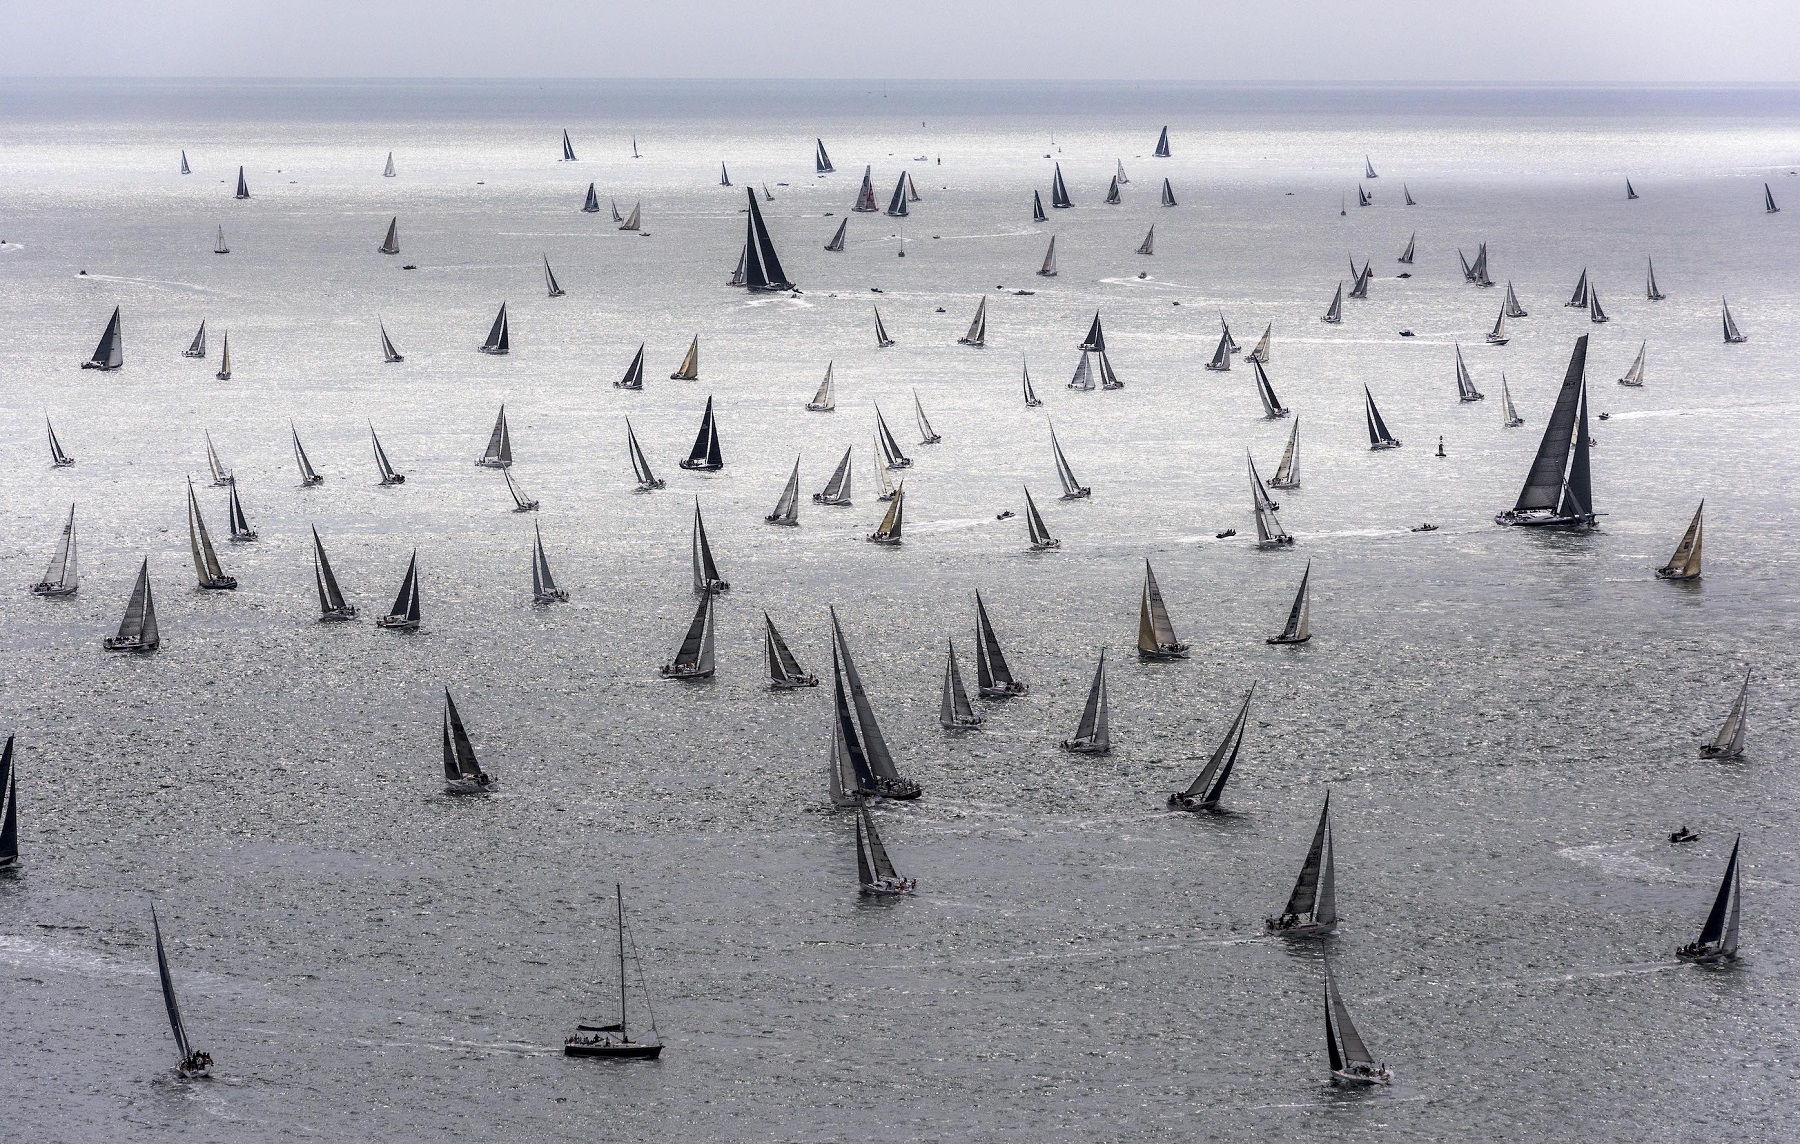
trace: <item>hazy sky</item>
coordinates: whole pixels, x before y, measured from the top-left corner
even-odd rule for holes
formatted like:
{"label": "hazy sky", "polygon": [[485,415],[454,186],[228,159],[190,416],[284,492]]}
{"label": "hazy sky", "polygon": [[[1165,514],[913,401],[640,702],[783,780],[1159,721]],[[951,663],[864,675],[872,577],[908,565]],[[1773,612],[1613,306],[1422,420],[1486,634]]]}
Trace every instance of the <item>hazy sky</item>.
{"label": "hazy sky", "polygon": [[0,74],[18,76],[915,78],[1152,81],[1792,81],[1800,78],[1800,0],[1112,0],[507,0],[0,0]]}

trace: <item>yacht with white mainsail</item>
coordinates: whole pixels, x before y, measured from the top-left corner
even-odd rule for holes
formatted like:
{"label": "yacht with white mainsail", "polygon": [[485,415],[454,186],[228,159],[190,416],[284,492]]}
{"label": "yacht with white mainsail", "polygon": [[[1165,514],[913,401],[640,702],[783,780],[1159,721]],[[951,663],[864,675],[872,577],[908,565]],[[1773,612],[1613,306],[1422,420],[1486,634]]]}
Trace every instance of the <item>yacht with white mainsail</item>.
{"label": "yacht with white mainsail", "polygon": [[806,411],[819,412],[833,412],[835,408],[834,362],[828,361],[827,370],[812,399],[805,404]]}
{"label": "yacht with white mainsail", "polygon": [[1052,422],[1047,421],[1049,428],[1055,464],[1059,481],[1063,490],[1061,499],[1068,500],[1087,498],[1091,496],[1091,488],[1080,484],[1076,478],[1061,448]]}
{"label": "yacht with white mainsail", "polygon": [[1167,805],[1170,809],[1191,812],[1218,812],[1223,791],[1237,764],[1247,723],[1248,707],[1256,689],[1253,683],[1228,729],[1202,769],[1185,790],[1168,795]]}
{"label": "yacht with white mainsail", "polygon": [[798,526],[799,481],[799,457],[797,456],[793,468],[773,511],[764,518],[767,523],[791,526]]}
{"label": "yacht with white mainsail", "polygon": [[1640,349],[1633,362],[1624,375],[1617,380],[1620,385],[1635,388],[1642,387],[1646,361],[1647,341],[1640,343]]}
{"label": "yacht with white mainsail", "polygon": [[1295,415],[1289,438],[1275,474],[1267,482],[1268,488],[1289,489],[1301,487],[1300,473],[1299,416]]}

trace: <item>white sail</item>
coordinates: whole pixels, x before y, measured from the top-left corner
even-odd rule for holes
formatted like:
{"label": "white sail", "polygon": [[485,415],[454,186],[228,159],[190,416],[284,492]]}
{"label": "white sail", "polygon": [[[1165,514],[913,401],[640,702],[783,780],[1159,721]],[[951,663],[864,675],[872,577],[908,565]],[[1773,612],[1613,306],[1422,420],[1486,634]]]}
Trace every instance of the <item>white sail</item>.
{"label": "white sail", "polygon": [[835,410],[834,362],[828,362],[827,371],[813,397],[806,405],[806,410],[818,412],[831,412]]}
{"label": "white sail", "polygon": [[52,559],[42,580],[32,587],[33,594],[43,596],[68,596],[76,594],[79,586],[78,557],[78,547],[75,524],[75,505],[72,504],[66,521],[63,527]]}
{"label": "white sail", "polygon": [[1640,343],[1640,349],[1633,362],[1624,375],[1619,380],[1619,384],[1630,387],[1639,387],[1643,385],[1646,360],[1647,341]]}
{"label": "white sail", "polygon": [[1152,225],[1141,244],[1137,248],[1136,253],[1142,255],[1154,255],[1154,225]]}
{"label": "white sail", "polygon": [[1054,459],[1059,482],[1063,490],[1062,499],[1068,500],[1090,497],[1091,488],[1079,484],[1060,446],[1053,424],[1050,424],[1050,433]]}
{"label": "white sail", "polygon": [[[1460,344],[1455,344],[1455,370],[1460,402],[1467,403],[1484,399],[1484,395],[1477,390],[1460,350]],[[1499,321],[1504,322],[1503,312]],[[1493,335],[1489,335],[1489,341],[1493,340]]]}
{"label": "white sail", "polygon": [[641,203],[634,203],[633,209],[628,216],[618,228],[622,231],[635,232],[641,231]]}
{"label": "white sail", "polygon": [[1271,347],[1272,323],[1268,323],[1261,338],[1246,359],[1259,362],[1265,365],[1271,361]]}
{"label": "white sail", "polygon": [[209,431],[203,431],[206,445],[207,460],[212,483],[216,487],[223,487],[229,484],[233,479],[230,470],[223,465],[211,440]]}
{"label": "white sail", "polygon": [[986,297],[984,295],[980,300],[967,333],[963,337],[958,339],[959,344],[979,348],[984,347],[987,321]]}
{"label": "white sail", "polygon": [[918,397],[916,390],[913,391],[916,423],[921,435],[921,444],[926,445],[935,444],[941,442],[941,436],[935,433]]}
{"label": "white sail", "polygon": [[1337,324],[1341,322],[1343,295],[1343,285],[1340,281],[1335,295],[1326,313],[1322,316],[1321,320],[1329,324]]}

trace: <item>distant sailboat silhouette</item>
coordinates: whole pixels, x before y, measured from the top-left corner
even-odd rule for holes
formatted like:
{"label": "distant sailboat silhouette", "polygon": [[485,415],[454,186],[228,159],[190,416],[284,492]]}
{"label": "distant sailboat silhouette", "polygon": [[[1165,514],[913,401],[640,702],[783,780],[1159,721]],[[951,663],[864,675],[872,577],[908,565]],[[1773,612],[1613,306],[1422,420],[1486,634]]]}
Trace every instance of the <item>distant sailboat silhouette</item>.
{"label": "distant sailboat silhouette", "polygon": [[1149,561],[1145,560],[1145,576],[1140,599],[1140,613],[1137,637],[1137,650],[1141,661],[1165,661],[1189,658],[1190,646],[1177,638],[1162,594]]}
{"label": "distant sailboat silhouette", "polygon": [[41,597],[56,598],[76,595],[79,589],[79,567],[77,535],[75,525],[75,505],[71,504],[68,516],[60,534],[55,552],[43,578],[31,586],[31,594]]}
{"label": "distant sailboat silhouette", "polygon": [[394,602],[388,613],[375,619],[376,625],[380,628],[405,631],[417,631],[421,621],[419,581],[417,566],[417,550],[415,549],[410,558],[407,570]]}
{"label": "distant sailboat silhouette", "polygon": [[251,197],[248,189],[244,171],[244,167],[240,165],[236,187],[235,198],[241,200]]}
{"label": "distant sailboat silhouette", "polygon": [[1742,881],[1739,858],[1741,843],[1741,835],[1734,843],[1720,886],[1697,939],[1675,951],[1679,960],[1692,964],[1716,966],[1737,961],[1741,918]]}
{"label": "distant sailboat silhouette", "polygon": [[397,215],[391,219],[383,241],[377,252],[386,255],[398,255],[400,251],[397,236]]}
{"label": "distant sailboat silhouette", "polygon": [[[81,368],[108,371],[119,370],[123,365],[121,319],[121,308],[116,306],[94,352],[88,360],[81,363]],[[204,349],[203,338],[201,344]]]}
{"label": "distant sailboat silhouette", "polygon": [[346,622],[354,618],[357,613],[356,607],[346,601],[324,550],[316,528],[312,527],[315,580],[321,613],[319,619],[321,623]]}
{"label": "distant sailboat silhouette", "polygon": [[1253,683],[1225,734],[1202,769],[1185,790],[1171,794],[1166,802],[1169,808],[1188,812],[1217,811],[1224,790],[1235,769],[1240,754],[1247,723],[1248,709],[1256,687]]}
{"label": "distant sailboat silhouette", "polygon": [[1082,754],[1104,754],[1110,752],[1110,719],[1106,672],[1105,650],[1103,646],[1077,729],[1071,738],[1063,740],[1060,745],[1063,749]]}
{"label": "distant sailboat silhouette", "polygon": [[1656,569],[1658,579],[1687,581],[1700,579],[1702,570],[1704,500],[1703,499],[1672,555],[1664,565]]}
{"label": "distant sailboat silhouette", "polygon": [[568,132],[565,128],[562,133],[562,161],[573,162],[578,161],[572,146]]}
{"label": "distant sailboat silhouette", "polygon": [[148,652],[156,650],[160,645],[160,634],[154,604],[146,557],[142,561],[127,607],[116,634],[103,640],[104,649],[111,651]]}
{"label": "distant sailboat silhouette", "polygon": [[392,152],[390,151],[387,155],[385,167],[382,173],[384,177],[396,177],[397,172],[395,166]]}
{"label": "distant sailboat silhouette", "polygon": [[824,249],[829,252],[842,252],[845,248],[845,241],[847,232],[848,218],[842,219],[832,239],[825,245]]}
{"label": "distant sailboat silhouette", "polygon": [[1384,450],[1402,447],[1402,442],[1391,434],[1377,408],[1368,388],[1365,384],[1365,419],[1370,441],[1370,450]]}
{"label": "distant sailboat silhouette", "polygon": [[1725,722],[1713,740],[1701,746],[1700,753],[1702,757],[1734,760],[1741,758],[1744,753],[1747,705],[1747,691],[1751,673],[1747,670],[1738,694]]}
{"label": "distant sailboat silhouette", "polygon": [[493,355],[504,355],[510,353],[510,335],[507,311],[507,304],[503,301],[486,340],[479,349],[483,353]]}
{"label": "distant sailboat silhouette", "polygon": [[385,329],[384,323],[378,321],[378,325],[382,347],[384,362],[390,364],[404,362],[404,357],[397,349]]}
{"label": "distant sailboat silhouette", "polygon": [[1310,641],[1310,560],[1309,560],[1283,630],[1275,636],[1267,638],[1265,642],[1271,645],[1296,645]]}

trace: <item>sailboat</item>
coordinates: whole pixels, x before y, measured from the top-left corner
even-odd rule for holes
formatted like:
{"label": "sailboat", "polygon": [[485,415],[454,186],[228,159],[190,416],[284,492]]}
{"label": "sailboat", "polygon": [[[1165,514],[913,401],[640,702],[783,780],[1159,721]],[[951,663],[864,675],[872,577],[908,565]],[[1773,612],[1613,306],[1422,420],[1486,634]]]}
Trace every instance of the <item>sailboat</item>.
{"label": "sailboat", "polygon": [[694,592],[706,595],[712,595],[729,591],[730,583],[721,577],[713,557],[702,516],[698,498],[696,498],[691,534],[691,566]]}
{"label": "sailboat", "polygon": [[1358,190],[1359,202],[1359,207],[1366,207],[1372,204],[1372,196],[1359,184]]}
{"label": "sailboat", "polygon": [[1145,238],[1135,251],[1140,255],[1154,255],[1154,225],[1152,225],[1147,233]]}
{"label": "sailboat", "polygon": [[821,139],[816,139],[815,156],[815,171],[820,174],[831,173],[835,170]]}
{"label": "sailboat", "polygon": [[9,734],[3,749],[0,753],[0,869],[15,868],[19,865],[19,854],[15,772],[13,759],[14,751],[14,736]]}
{"label": "sailboat", "polygon": [[1052,188],[1052,208],[1057,209],[1063,209],[1072,207],[1072,201],[1069,196],[1058,161],[1055,165]]}
{"label": "sailboat", "polygon": [[[626,966],[626,933],[621,886],[615,883],[615,892],[617,919],[619,982],[619,1018],[617,1022],[603,1025],[577,1024],[575,1033],[564,1040],[563,1053],[571,1057],[634,1060],[657,1060],[663,1048],[652,1010],[650,1014],[651,1041],[632,1041],[628,1028]],[[644,990],[640,963],[640,990]]]}
{"label": "sailboat", "polygon": [[1149,561],[1145,560],[1145,577],[1140,599],[1140,613],[1137,637],[1137,651],[1141,661],[1165,661],[1189,658],[1190,645],[1180,642],[1175,632],[1163,597]]}
{"label": "sailboat", "polygon": [[239,585],[236,579],[225,574],[221,566],[200,512],[191,478],[188,483],[188,528],[190,536],[190,546],[196,572],[198,587],[208,590],[234,590]]}
{"label": "sailboat", "polygon": [[486,793],[498,787],[498,781],[487,774],[478,762],[465,726],[448,688],[444,692],[445,703],[441,728],[441,741],[446,794],[456,795]]}
{"label": "sailboat", "polygon": [[1014,673],[998,640],[979,589],[974,594],[977,607],[975,633],[978,692],[984,699],[1004,699],[1028,694],[1028,684]]}
{"label": "sailboat", "polygon": [[1595,324],[1602,324],[1610,320],[1602,308],[1596,287],[1590,287],[1589,298],[1589,309],[1590,321]]}
{"label": "sailboat", "polygon": [[1739,942],[1742,882],[1739,857],[1741,845],[1741,834],[1735,841],[1725,873],[1712,906],[1696,940],[1677,949],[1676,953],[1679,960],[1695,965],[1716,966],[1736,961]]}
{"label": "sailboat", "polygon": [[889,474],[889,470],[883,463],[883,450],[880,436],[873,436],[872,463],[876,476],[878,490],[876,500],[884,503],[892,501],[896,493],[896,488]]}
{"label": "sailboat", "polygon": [[1061,448],[1052,422],[1049,426],[1055,464],[1059,481],[1063,489],[1061,499],[1068,500],[1091,497],[1091,488],[1081,485],[1076,478]]}
{"label": "sailboat", "polygon": [[503,302],[484,344],[479,348],[481,352],[492,355],[504,355],[510,352],[510,338],[507,311],[507,304]]}
{"label": "sailboat", "polygon": [[1333,324],[1341,324],[1343,295],[1343,285],[1340,281],[1333,299],[1327,310],[1321,319],[1324,323]]}
{"label": "sailboat", "polygon": [[766,202],[773,202],[775,199],[766,182],[762,183],[763,200]]}
{"label": "sailboat", "polygon": [[230,249],[226,242],[221,224],[217,229],[217,233],[214,250],[214,254],[230,254]]}
{"label": "sailboat", "polygon": [[398,350],[385,330],[384,323],[378,322],[378,326],[380,333],[384,363],[389,364],[404,362],[404,357]]}
{"label": "sailboat", "polygon": [[906,190],[906,176],[903,171],[898,179],[885,213],[892,217],[907,217],[909,213],[909,208]]}
{"label": "sailboat", "polygon": [[852,470],[852,457],[853,447],[847,447],[845,453],[822,491],[812,494],[812,503],[831,506],[851,506]]}
{"label": "sailboat", "polygon": [[55,552],[43,578],[31,586],[31,594],[42,597],[61,597],[74,596],[79,589],[78,545],[75,523],[75,505],[72,504],[66,521],[62,529]]}
{"label": "sailboat", "polygon": [[1653,260],[1647,260],[1646,294],[1647,300],[1656,301],[1664,300],[1665,296],[1659,289],[1655,278]]}
{"label": "sailboat", "polygon": [[560,286],[547,259],[547,255],[543,255],[543,260],[547,297],[552,298],[564,297],[566,293]]}
{"label": "sailboat", "polygon": [[1047,221],[1047,215],[1044,209],[1041,199],[1041,194],[1038,190],[1034,189],[1033,196],[1033,222],[1043,222]]}
{"label": "sailboat", "polygon": [[1285,937],[1304,938],[1325,936],[1336,932],[1339,920],[1336,908],[1334,851],[1330,817],[1330,795],[1328,791],[1310,846],[1293,889],[1281,915],[1265,919],[1267,932]]}
{"label": "sailboat", "polygon": [[1506,317],[1515,319],[1529,316],[1527,311],[1523,309],[1518,300],[1512,283],[1508,279],[1503,307],[1503,312]]}
{"label": "sailboat", "polygon": [[1701,578],[1703,541],[1703,500],[1669,560],[1655,571],[1657,578],[1668,580],[1695,580]]}
{"label": "sailboat", "polygon": [[507,489],[514,503],[514,509],[515,513],[534,512],[539,509],[539,501],[528,496],[519,486],[511,473],[510,469],[503,469],[503,476]]}
{"label": "sailboat", "polygon": [[231,359],[229,344],[229,334],[227,330],[223,338],[222,354],[220,366],[215,375],[216,379],[223,381],[228,381],[232,378]]}
{"label": "sailboat", "polygon": [[153,930],[159,980],[166,1009],[176,1046],[181,1058],[176,1068],[176,1074],[184,1080],[209,1077],[213,1062],[209,1053],[192,1048],[187,1035],[175,991],[170,967],[160,930],[160,921],[152,905]]}
{"label": "sailboat", "polygon": [[251,197],[248,189],[244,171],[244,167],[240,164],[235,194],[235,198],[241,200],[247,199]]}
{"label": "sailboat", "polygon": [[875,409],[877,420],[877,438],[887,468],[896,471],[911,467],[913,463],[903,452],[889,429],[877,403]]}
{"label": "sailboat", "polygon": [[[1456,378],[1460,403],[1468,403],[1483,400],[1485,395],[1477,390],[1460,350],[1460,345],[1458,342],[1455,346],[1456,366]],[[1504,344],[1505,339],[1503,335],[1497,344]],[[1504,324],[1504,311],[1500,317],[1500,323]],[[1501,325],[1497,325],[1495,330],[1503,332]],[[1489,334],[1489,342],[1493,341],[1495,335]]]}
{"label": "sailboat", "polygon": [[1386,1065],[1375,1061],[1352,1021],[1326,961],[1325,1016],[1332,1086],[1358,1086],[1389,1084],[1393,1075]]}
{"label": "sailboat", "polygon": [[1368,300],[1368,288],[1372,280],[1372,274],[1366,273],[1368,263],[1366,259],[1364,270],[1357,270],[1353,257],[1351,261],[1352,277],[1352,287],[1348,297],[1357,300]]}
{"label": "sailboat", "polygon": [[1168,795],[1167,804],[1170,809],[1192,812],[1218,811],[1223,791],[1233,772],[1239,756],[1247,723],[1248,709],[1256,687],[1253,683],[1228,729],[1202,769],[1185,790]]}
{"label": "sailboat", "polygon": [[1764,182],[1765,200],[1765,213],[1769,214],[1778,213],[1780,209],[1775,203],[1768,183]]}
{"label": "sailboat", "polygon": [[189,346],[182,355],[188,358],[204,359],[207,355],[206,324],[204,318]]}
{"label": "sailboat", "polygon": [[843,252],[845,248],[845,241],[847,233],[848,220],[847,217],[840,221],[840,224],[831,240],[823,248],[829,252]]}
{"label": "sailboat", "polygon": [[1470,264],[1460,248],[1458,248],[1458,255],[1465,281],[1473,283],[1474,279],[1474,273]]}
{"label": "sailboat", "polygon": [[956,660],[953,638],[949,644],[941,694],[939,718],[940,726],[949,730],[971,729],[978,726],[985,721],[985,716],[974,710],[964,686]]}
{"label": "sailboat", "polygon": [[662,479],[655,477],[643,452],[635,436],[635,432],[627,418],[628,440],[628,451],[637,483],[636,492],[647,492],[665,487],[666,482]]}
{"label": "sailboat", "polygon": [[1119,188],[1120,184],[1116,176],[1110,182],[1109,189],[1104,201],[1107,205],[1118,205],[1122,202]]}
{"label": "sailboat", "polygon": [[371,424],[370,431],[374,459],[378,473],[379,484],[385,487],[405,484],[405,476],[393,468]]}
{"label": "sailboat", "polygon": [[1398,257],[1397,262],[1404,264],[1411,265],[1414,261],[1416,242],[1416,231],[1409,238],[1408,245],[1400,256]]}
{"label": "sailboat", "polygon": [[376,625],[381,628],[406,631],[418,631],[421,618],[419,582],[417,568],[417,553],[414,549],[404,578],[390,611],[376,619]]}
{"label": "sailboat", "polygon": [[1503,427],[1512,428],[1524,425],[1524,419],[1519,416],[1510,395],[1509,385],[1503,373],[1502,386],[1501,405],[1503,416]]}
{"label": "sailboat", "polygon": [[1222,334],[1212,357],[1206,364],[1204,368],[1210,371],[1229,371],[1231,367],[1231,352],[1229,340],[1226,336]]}
{"label": "sailboat", "polygon": [[835,408],[835,386],[833,372],[835,363],[828,361],[827,371],[811,400],[805,404],[806,410],[816,412],[833,412]]}
{"label": "sailboat", "polygon": [[904,508],[904,482],[902,481],[898,489],[888,503],[888,507],[877,529],[866,538],[873,543],[889,546],[896,546],[902,543]]}
{"label": "sailboat", "polygon": [[799,458],[797,457],[789,478],[773,511],[764,518],[769,523],[791,526],[798,526],[799,482]]}
{"label": "sailboat", "polygon": [[110,651],[149,652],[157,649],[161,645],[146,557],[141,564],[128,605],[116,634],[103,640],[103,647]]}
{"label": "sailboat", "polygon": [[818,677],[802,668],[765,611],[765,638],[764,643],[765,659],[770,678],[771,687],[776,690],[791,690],[818,685]]}
{"label": "sailboat", "polygon": [[1505,325],[1507,316],[1506,307],[1503,302],[1494,325],[1485,338],[1487,344],[1499,346],[1507,344],[1509,337]]}
{"label": "sailboat", "polygon": [[76,462],[75,458],[65,451],[48,417],[46,417],[46,423],[49,449],[54,468],[72,467]]}
{"label": "sailboat", "polygon": [[637,232],[642,233],[641,218],[641,202],[635,202],[631,213],[618,225],[617,229],[624,232]]}
{"label": "sailboat", "polygon": [[669,375],[670,380],[697,380],[699,376],[699,356],[698,335],[695,335],[677,370]]}
{"label": "sailboat", "polygon": [[1292,411],[1281,404],[1274,390],[1261,361],[1251,358],[1256,389],[1263,409],[1265,419],[1277,419],[1290,416]]}
{"label": "sailboat", "polygon": [[584,213],[599,213],[602,209],[598,201],[596,184],[591,181],[587,190],[581,210]]}
{"label": "sailboat", "polygon": [[642,390],[644,374],[644,360],[645,343],[640,343],[639,347],[625,372],[619,380],[613,383],[613,387],[635,391]]}
{"label": "sailboat", "polygon": [[183,175],[190,175],[192,172],[185,154],[185,149],[182,149],[180,159],[180,169],[179,173]]}
{"label": "sailboat", "polygon": [[1170,158],[1171,154],[1168,135],[1168,128],[1164,126],[1161,131],[1153,153],[1154,157],[1161,158]]}
{"label": "sailboat", "polygon": [[1629,178],[1625,180],[1626,184],[1627,200],[1635,200],[1639,198],[1638,194],[1635,191]]}
{"label": "sailboat", "polygon": [[[1271,361],[1271,350],[1272,322],[1265,326],[1265,331],[1252,351],[1246,356],[1245,360],[1259,362],[1265,365]],[[1225,339],[1229,342],[1229,331],[1227,330]],[[1233,344],[1232,349],[1238,348]]]}
{"label": "sailboat", "polygon": [[1296,645],[1310,641],[1310,564],[1309,560],[1283,630],[1275,636],[1267,638],[1265,642],[1270,645]]}
{"label": "sailboat", "polygon": [[1028,528],[1028,534],[1031,550],[1038,551],[1060,548],[1061,541],[1051,535],[1027,487],[1024,490],[1027,508],[1026,520]]}
{"label": "sailboat", "polygon": [[320,622],[325,623],[350,621],[357,615],[357,608],[346,601],[330,564],[315,526],[312,531],[315,580],[320,606]]}
{"label": "sailboat", "polygon": [[1102,647],[1097,667],[1092,680],[1082,715],[1075,734],[1059,744],[1063,749],[1082,754],[1104,754],[1110,752],[1109,705],[1106,678],[1105,648]]}
{"label": "sailboat", "polygon": [[987,321],[986,299],[984,295],[979,301],[968,332],[962,337],[958,339],[958,344],[979,348],[984,347]]}
{"label": "sailboat", "polygon": [[721,164],[721,172],[719,185],[729,187],[733,185],[730,181],[726,165],[723,161]]}
{"label": "sailboat", "polygon": [[1640,349],[1633,362],[1624,375],[1617,381],[1621,385],[1634,388],[1642,387],[1646,361],[1647,341],[1640,343]]}
{"label": "sailboat", "polygon": [[573,151],[568,132],[565,128],[562,133],[562,151],[563,149],[562,161],[574,162],[578,160],[574,151]]}
{"label": "sailboat", "polygon": [[1106,347],[1105,338],[1100,314],[1097,309],[1088,331],[1082,340],[1078,342],[1076,348],[1086,351],[1104,351]]}
{"label": "sailboat", "polygon": [[393,158],[393,153],[390,151],[387,155],[386,163],[382,173],[384,177],[396,177],[396,170]]}
{"label": "sailboat", "polygon": [[875,824],[866,805],[860,805],[856,831],[860,893],[865,896],[903,896],[912,894],[916,888],[916,880],[898,874],[875,828]]}
{"label": "sailboat", "polygon": [[1092,391],[1095,387],[1090,359],[1090,351],[1083,350],[1076,369],[1066,388],[1081,391]]}
{"label": "sailboat", "polygon": [[534,604],[544,605],[559,602],[566,602],[569,597],[568,591],[557,586],[548,564],[541,536],[541,528],[534,523],[534,545],[532,559],[532,594]]}
{"label": "sailboat", "polygon": [[210,438],[210,432],[202,430],[206,445],[206,452],[211,482],[214,487],[224,487],[230,484],[234,479],[230,470],[223,465]]}
{"label": "sailboat", "polygon": [[1268,479],[1268,488],[1289,489],[1300,487],[1301,481],[1300,473],[1299,416],[1295,415],[1289,438],[1274,476]]}
{"label": "sailboat", "polygon": [[890,338],[885,328],[877,305],[874,309],[874,324],[877,348],[887,348],[896,344],[894,340]]}
{"label": "sailboat", "polygon": [[378,248],[378,253],[386,255],[398,255],[400,250],[397,238],[397,215],[391,219],[383,241]]}
{"label": "sailboat", "polygon": [[1172,190],[1171,184],[1169,179],[1165,177],[1162,182],[1161,193],[1161,205],[1164,207],[1174,207],[1178,205]]}
{"label": "sailboat", "polygon": [[230,528],[230,541],[240,543],[257,541],[258,533],[250,524],[240,498],[237,485],[234,481],[230,487],[228,499],[228,520]]}
{"label": "sailboat", "polygon": [[1729,309],[1728,302],[1722,299],[1722,323],[1724,342],[1728,344],[1738,344],[1747,341],[1747,336],[1741,333]]}
{"label": "sailboat", "polygon": [[1739,692],[1728,716],[1718,733],[1711,742],[1702,745],[1700,751],[1701,757],[1733,760],[1739,759],[1743,756],[1746,725],[1747,691],[1751,673],[1747,670]]}
{"label": "sailboat", "polygon": [[1485,242],[1479,245],[1477,258],[1471,268],[1471,281],[1476,285],[1482,287],[1491,287],[1495,284],[1488,275],[1487,264],[1487,250]]}
{"label": "sailboat", "polygon": [[916,390],[913,390],[916,423],[921,435],[921,445],[932,445],[940,442],[942,438],[933,429],[919,399]]}
{"label": "sailboat", "polygon": [[866,166],[856,201],[851,210],[856,213],[874,213],[880,209],[876,200],[872,185],[872,167]]}
{"label": "sailboat", "polygon": [[1130,181],[1125,172],[1122,163],[1122,159],[1118,159],[1116,168],[1115,181],[1119,186],[1128,185]]}
{"label": "sailboat", "polygon": [[1292,546],[1296,539],[1287,533],[1277,518],[1275,507],[1265,492],[1253,459],[1247,453],[1248,467],[1253,500],[1253,510],[1257,533],[1257,546],[1260,550]]}
{"label": "sailboat", "polygon": [[483,454],[475,462],[476,466],[492,468],[506,468],[511,466],[513,459],[510,442],[510,436],[504,403],[500,408],[488,442]]}
{"label": "sailboat", "polygon": [[[121,320],[121,308],[116,306],[91,358],[81,363],[81,368],[105,371],[119,370],[123,366]],[[201,348],[204,349],[204,340],[200,339]]]}
{"label": "sailboat", "polygon": [[1592,499],[1585,371],[1588,335],[1578,337],[1559,394],[1534,461],[1514,507],[1494,517],[1497,524],[1587,530],[1597,523]]}
{"label": "sailboat", "polygon": [[1587,269],[1583,268],[1575,288],[1568,302],[1565,303],[1565,308],[1587,308],[1589,304],[1589,286]]}
{"label": "sailboat", "polygon": [[[1400,448],[1403,443],[1391,434],[1380,414],[1366,385],[1365,386],[1365,416],[1370,442],[1370,450],[1382,450]],[[1459,386],[1463,383],[1459,376]]]}
{"label": "sailboat", "polygon": [[697,436],[688,457],[679,462],[681,468],[694,471],[717,471],[724,468],[713,411],[713,398],[709,394]]}
{"label": "sailboat", "polygon": [[1027,408],[1039,407],[1043,404],[1041,399],[1036,395],[1029,376],[1028,361],[1022,357],[1022,390],[1024,403]]}
{"label": "sailboat", "polygon": [[752,291],[767,292],[789,291],[795,289],[794,284],[787,280],[758,204],[754,188],[746,188],[748,206],[746,238],[743,252],[741,285]]}
{"label": "sailboat", "polygon": [[1365,155],[1365,178],[1372,180],[1378,178],[1378,176],[1367,155]]}
{"label": "sailboat", "polygon": [[[855,665],[841,625],[833,607],[829,609],[832,628],[835,670],[841,666],[841,678],[838,685],[839,723],[849,737],[857,755],[865,761],[870,772],[861,789],[867,794],[895,800],[917,799],[923,792],[919,783],[900,774],[878,724],[861,677]],[[844,702],[846,688],[848,693],[849,708]]]}

